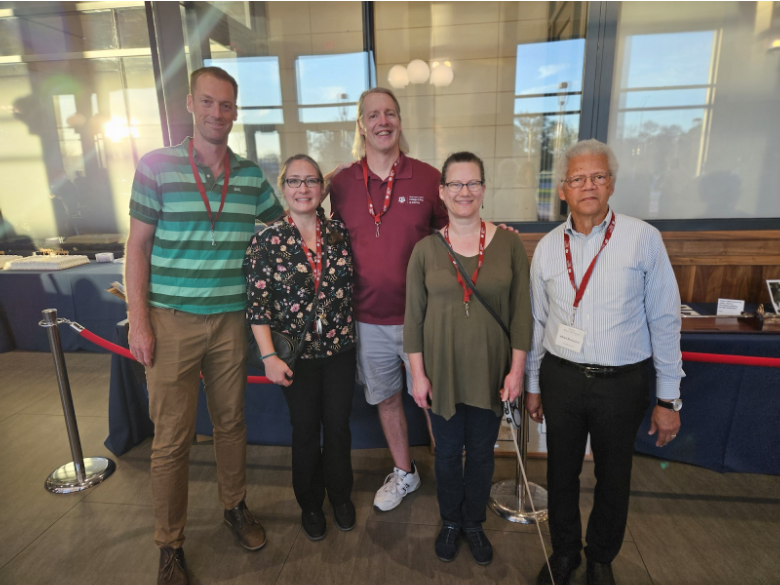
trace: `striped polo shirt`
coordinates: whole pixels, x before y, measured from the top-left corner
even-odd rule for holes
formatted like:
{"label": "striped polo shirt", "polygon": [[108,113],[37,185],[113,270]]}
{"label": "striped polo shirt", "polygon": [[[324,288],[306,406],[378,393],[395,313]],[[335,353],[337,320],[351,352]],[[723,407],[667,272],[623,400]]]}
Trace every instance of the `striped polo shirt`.
{"label": "striped polo shirt", "polygon": [[[130,201],[130,217],[156,227],[152,251],[149,290],[149,304],[154,307],[169,308],[197,314],[212,314],[244,310],[246,305],[245,281],[242,266],[248,243],[255,230],[255,217],[266,223],[282,215],[283,209],[261,169],[254,163],[236,155],[228,148],[230,163],[229,185],[224,207],[214,228],[214,246],[209,218],[189,162],[187,138],[181,145],[151,151],[140,160],[135,174]],[[216,178],[208,166],[199,163],[195,153],[195,160],[211,207],[212,217],[216,217],[220,206],[224,174]]]}

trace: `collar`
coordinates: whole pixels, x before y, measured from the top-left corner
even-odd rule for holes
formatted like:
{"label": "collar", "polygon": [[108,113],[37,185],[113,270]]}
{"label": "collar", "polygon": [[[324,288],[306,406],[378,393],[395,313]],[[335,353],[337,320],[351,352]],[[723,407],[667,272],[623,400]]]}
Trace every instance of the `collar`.
{"label": "collar", "polygon": [[595,226],[589,235],[587,236],[576,231],[573,226],[572,217],[570,212],[564,225],[565,232],[572,236],[584,237],[589,238],[595,233],[600,233],[604,231],[611,221],[614,212],[610,207],[604,220],[599,225]]}
{"label": "collar", "polygon": [[[227,150],[230,162],[231,171],[241,168],[241,164],[237,157],[228,145]],[[194,139],[191,137],[186,137],[184,141],[178,146],[183,148],[186,156],[188,156],[189,142]],[[193,148],[193,154],[196,165],[201,166],[205,166],[204,164],[199,162],[198,157],[197,151]]]}
{"label": "collar", "polygon": [[[411,179],[413,176],[413,170],[412,159],[407,156],[402,152],[400,155],[400,160],[395,177],[397,179]],[[353,178],[362,182],[363,180],[362,166],[359,160],[352,165],[353,173]],[[372,171],[369,169],[369,179],[385,182],[385,179],[382,179]]]}

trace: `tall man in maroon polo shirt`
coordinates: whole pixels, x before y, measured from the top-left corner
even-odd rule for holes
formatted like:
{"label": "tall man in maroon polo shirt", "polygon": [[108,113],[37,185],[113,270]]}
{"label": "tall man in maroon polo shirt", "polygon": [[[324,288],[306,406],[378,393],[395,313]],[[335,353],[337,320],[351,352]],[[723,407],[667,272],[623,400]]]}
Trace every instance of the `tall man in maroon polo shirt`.
{"label": "tall man in maroon polo shirt", "polygon": [[406,367],[407,387],[411,391],[410,368],[407,355],[402,351],[407,265],[415,244],[434,230],[447,224],[447,215],[438,196],[440,172],[428,164],[406,156],[409,149],[402,132],[400,105],[390,90],[377,87],[364,92],[359,99],[353,154],[357,161],[332,178],[330,195],[333,215],[345,223],[351,237],[355,275],[354,304],[358,335],[358,361],[365,383],[367,403],[377,405],[382,427],[396,466],[376,495],[373,506],[380,511],[388,511],[398,506],[405,495],[414,491],[421,485],[419,475],[410,456],[406,420],[402,405],[403,363]]}

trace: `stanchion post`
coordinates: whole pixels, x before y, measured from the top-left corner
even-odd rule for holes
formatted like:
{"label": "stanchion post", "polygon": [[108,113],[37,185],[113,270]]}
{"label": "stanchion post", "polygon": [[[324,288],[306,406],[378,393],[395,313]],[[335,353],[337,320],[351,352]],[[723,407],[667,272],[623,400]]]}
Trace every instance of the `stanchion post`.
{"label": "stanchion post", "polygon": [[491,510],[501,517],[512,522],[531,524],[546,521],[548,516],[547,505],[547,491],[536,483],[529,482],[528,486],[530,493],[524,488],[521,472],[521,464],[526,470],[529,436],[529,414],[523,407],[523,415],[521,427],[512,430],[519,447],[520,457],[517,461],[515,479],[502,480],[493,484],[488,505]]}
{"label": "stanchion post", "polygon": [[42,311],[44,321],[54,362],[57,379],[73,461],[78,480],[82,482],[85,478],[83,457],[79,433],[65,361],[60,338],[56,309],[47,309]]}
{"label": "stanchion post", "polygon": [[42,311],[43,319],[39,324],[46,328],[52,353],[68,436],[73,461],[58,468],[47,477],[44,488],[55,493],[69,493],[81,491],[99,484],[113,473],[115,465],[112,460],[100,457],[83,458],[81,443],[68,375],[58,327],[59,322],[56,309],[46,309]]}

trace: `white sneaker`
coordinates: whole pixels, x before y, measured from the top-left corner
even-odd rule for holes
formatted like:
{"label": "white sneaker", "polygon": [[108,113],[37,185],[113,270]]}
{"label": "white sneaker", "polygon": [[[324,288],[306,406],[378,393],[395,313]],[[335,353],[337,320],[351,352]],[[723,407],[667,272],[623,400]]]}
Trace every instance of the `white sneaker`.
{"label": "white sneaker", "polygon": [[413,492],[419,488],[421,484],[420,477],[413,460],[411,462],[412,468],[412,472],[406,472],[396,467],[394,468],[394,472],[387,476],[383,485],[378,491],[374,500],[374,509],[384,512],[389,511],[399,506],[403,499],[406,495]]}

